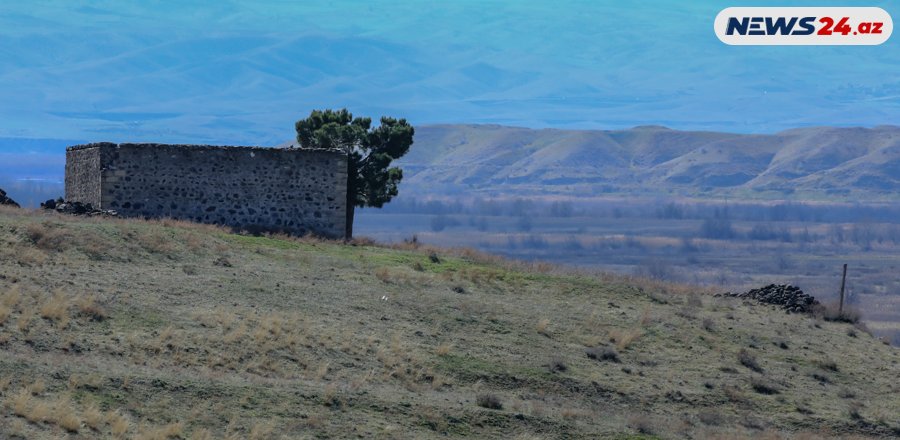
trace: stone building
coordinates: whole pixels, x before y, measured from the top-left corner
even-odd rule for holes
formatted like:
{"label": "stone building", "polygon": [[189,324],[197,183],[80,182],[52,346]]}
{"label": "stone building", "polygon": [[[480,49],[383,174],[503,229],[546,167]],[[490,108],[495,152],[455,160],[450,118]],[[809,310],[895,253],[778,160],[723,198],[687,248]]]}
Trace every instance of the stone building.
{"label": "stone building", "polygon": [[120,216],[154,218],[166,217],[228,226],[238,230],[284,232],[297,235],[309,233],[332,238],[344,237],[346,221],[347,158],[338,151],[249,147],[116,143],[94,143],[69,147],[66,152],[65,197],[68,201],[87,203],[98,209],[117,211]]}

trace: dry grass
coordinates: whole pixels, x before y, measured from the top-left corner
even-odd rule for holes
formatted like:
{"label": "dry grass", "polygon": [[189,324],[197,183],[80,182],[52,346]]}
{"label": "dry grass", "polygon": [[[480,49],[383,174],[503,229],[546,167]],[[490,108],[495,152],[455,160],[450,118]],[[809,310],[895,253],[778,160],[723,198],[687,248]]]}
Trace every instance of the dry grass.
{"label": "dry grass", "polygon": [[23,389],[7,400],[7,404],[12,408],[13,412],[16,416],[23,417],[30,413],[30,411],[32,404],[32,395],[27,389]]}
{"label": "dry grass", "polygon": [[610,342],[615,343],[617,349],[621,351],[626,349],[641,337],[644,333],[643,329],[639,328],[627,329],[629,330],[614,329],[609,331],[609,338]]}
{"label": "dry grass", "polygon": [[145,250],[153,254],[159,254],[164,256],[168,256],[174,253],[178,249],[172,237],[167,236],[160,232],[154,231],[145,231],[137,234],[136,239],[137,243]]}
{"label": "dry grass", "polygon": [[10,316],[11,315],[13,311],[10,307],[0,304],[0,326],[2,326]]}
{"label": "dry grass", "polygon": [[25,226],[25,233],[27,237],[37,248],[45,251],[60,252],[66,250],[70,242],[70,238],[66,232],[60,228],[58,224],[47,221],[40,223],[30,223]]}
{"label": "dry grass", "polygon": [[79,296],[74,302],[79,314],[86,316],[92,320],[97,321],[101,321],[107,317],[107,312],[98,302],[97,296],[93,294]]}
{"label": "dry grass", "polygon": [[745,394],[738,388],[730,385],[722,386],[722,391],[725,396],[729,402],[740,404],[747,404],[748,400]]}
{"label": "dry grass", "polygon": [[157,427],[142,423],[137,426],[136,433],[131,437],[135,440],[166,440],[172,438],[176,438],[176,436],[168,436],[168,427]]}
{"label": "dry grass", "polygon": [[550,335],[548,329],[551,320],[545,318],[541,318],[535,326],[535,329],[538,333],[549,337]]}
{"label": "dry grass", "polygon": [[[60,218],[59,232],[78,238],[74,228],[89,229],[112,244],[101,258],[92,257],[77,243],[61,251],[43,251],[22,234],[12,238],[13,245],[46,253],[45,267],[25,267],[12,260],[1,262],[4,275],[19,277],[17,283],[0,278],[0,304],[10,304],[0,334],[10,335],[0,365],[0,386],[15,390],[41,379],[44,389],[22,395],[4,392],[1,419],[21,422],[28,437],[60,436],[78,421],[77,436],[127,438],[266,438],[284,436],[411,438],[460,437],[495,438],[533,431],[549,438],[634,435],[627,415],[685,411],[696,426],[650,420],[662,436],[702,438],[714,428],[739,436],[756,432],[739,424],[739,417],[696,422],[698,409],[669,401],[681,395],[665,392],[699,387],[693,398],[706,399],[728,414],[754,409],[767,426],[786,427],[768,406],[753,406],[760,399],[810,402],[809,408],[826,423],[837,423],[827,410],[840,393],[812,396],[808,390],[822,387],[807,371],[789,371],[793,358],[811,364],[836,342],[842,343],[841,374],[832,374],[833,390],[849,388],[872,402],[858,413],[868,421],[877,417],[871,407],[892,415],[896,399],[883,372],[866,369],[857,360],[865,348],[865,359],[885,358],[887,348],[863,336],[848,339],[846,325],[821,321],[821,328],[808,328],[797,316],[767,313],[763,307],[692,297],[689,291],[667,293],[629,285],[625,279],[544,266],[523,273],[530,266],[462,250],[430,250],[421,244],[404,253],[360,241],[347,246],[310,238],[245,237],[154,222]],[[751,381],[758,374],[735,365],[734,353],[749,344],[767,369],[765,379],[779,386],[779,396],[757,395]],[[703,309],[703,316],[716,324],[715,333],[671,316],[681,307]],[[173,239],[171,254],[150,253],[135,239],[140,235]],[[51,306],[61,291],[69,292],[69,275],[92,290],[88,294],[67,293],[68,307]],[[790,338],[791,347],[810,346],[808,350],[780,350],[759,342]],[[608,394],[627,405],[586,411]],[[193,277],[181,270],[187,263],[195,268]],[[227,254],[231,267],[215,262]],[[711,390],[696,385],[714,379]],[[0,223],[0,243],[7,239]],[[13,434],[3,425],[0,436]],[[495,396],[495,405],[480,396]]]}
{"label": "dry grass", "polygon": [[34,399],[31,402],[23,416],[27,420],[32,423],[37,423],[47,421],[49,421],[53,410],[49,404],[41,400]]}
{"label": "dry grass", "polygon": [[854,324],[859,323],[862,318],[862,314],[858,308],[852,305],[845,304],[842,310],[837,302],[826,302],[828,303],[821,304],[813,309],[813,315],[826,321],[842,322]]}
{"label": "dry grass", "polygon": [[46,384],[43,379],[39,378],[27,387],[27,388],[30,393],[35,396],[43,394],[47,388]]}
{"label": "dry grass", "polygon": [[107,421],[110,426],[110,431],[113,436],[120,437],[124,436],[130,429],[131,425],[128,419],[118,411],[114,411],[107,414]]}
{"label": "dry grass", "polygon": [[15,308],[19,303],[21,299],[21,289],[19,285],[15,285],[7,289],[0,300],[0,305],[10,309]]}
{"label": "dry grass", "polygon": [[106,418],[103,412],[99,410],[97,406],[91,405],[84,410],[83,415],[85,425],[89,428],[95,431],[99,431],[106,421]]}
{"label": "dry grass", "polygon": [[273,438],[276,427],[274,423],[270,421],[262,421],[254,424],[249,433],[249,440],[265,440]]}
{"label": "dry grass", "polygon": [[439,356],[445,356],[451,353],[452,346],[453,345],[445,343],[444,344],[440,344],[435,350],[435,354]]}
{"label": "dry grass", "polygon": [[59,328],[65,328],[68,324],[70,319],[69,314],[69,309],[71,306],[71,300],[65,294],[60,291],[58,291],[46,299],[41,305],[39,311],[42,318],[51,320],[55,322]]}
{"label": "dry grass", "polygon": [[52,405],[52,418],[55,424],[56,424],[65,430],[72,433],[77,433],[81,427],[81,420],[72,408],[70,402],[67,400],[60,399]]}
{"label": "dry grass", "polygon": [[16,323],[16,327],[20,333],[27,334],[29,328],[35,316],[35,311],[31,308],[27,308],[22,310]]}
{"label": "dry grass", "polygon": [[205,428],[201,428],[193,431],[190,438],[192,440],[212,440],[214,439],[213,435],[211,431]]}
{"label": "dry grass", "polygon": [[651,436],[659,434],[662,430],[658,421],[649,415],[645,414],[639,414],[629,417],[628,422],[628,426],[635,430],[637,433]]}

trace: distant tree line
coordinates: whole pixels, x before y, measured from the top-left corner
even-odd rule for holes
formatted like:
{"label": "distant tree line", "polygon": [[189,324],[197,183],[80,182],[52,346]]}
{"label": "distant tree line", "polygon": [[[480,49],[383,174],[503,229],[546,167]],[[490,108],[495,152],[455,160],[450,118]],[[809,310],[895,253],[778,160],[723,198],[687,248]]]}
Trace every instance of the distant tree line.
{"label": "distant tree line", "polygon": [[832,205],[818,205],[795,202],[781,202],[773,204],[754,203],[714,202],[600,201],[569,199],[551,200],[540,198],[514,197],[477,197],[466,199],[440,199],[411,195],[403,195],[394,199],[390,205],[385,205],[382,212],[390,214],[464,215],[498,217],[541,217],[562,218],[581,217],[627,219],[650,219],[692,220],[725,219],[733,221],[776,222],[852,223],[861,222],[900,224],[900,206],[877,206],[860,204]]}

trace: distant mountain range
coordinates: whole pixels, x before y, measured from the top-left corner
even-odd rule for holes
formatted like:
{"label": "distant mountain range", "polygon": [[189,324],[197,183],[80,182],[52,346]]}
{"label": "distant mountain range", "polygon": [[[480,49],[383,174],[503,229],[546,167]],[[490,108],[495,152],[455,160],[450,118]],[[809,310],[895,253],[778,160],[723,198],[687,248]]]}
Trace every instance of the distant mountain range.
{"label": "distant mountain range", "polygon": [[414,147],[401,161],[406,177],[401,191],[428,193],[475,191],[487,193],[552,194],[579,196],[613,193],[766,198],[813,198],[894,199],[900,189],[900,127],[848,128],[823,127],[795,129],[768,135],[753,135],[695,131],[678,131],[659,126],[643,126],[625,130],[578,130],[534,129],[487,125],[431,125],[417,128]]}
{"label": "distant mountain range", "polygon": [[[447,125],[422,125],[416,128],[415,145],[399,163],[406,174],[400,191],[405,194],[430,195],[539,195],[582,196],[627,195],[796,199],[892,200],[900,197],[900,127],[848,128],[823,127],[795,129],[767,135],[756,135],[674,130],[659,126],[643,126],[625,130],[579,130],[535,129],[489,125]],[[77,140],[0,138],[0,180],[36,179],[46,181],[61,181],[64,170],[64,146],[82,142]]]}

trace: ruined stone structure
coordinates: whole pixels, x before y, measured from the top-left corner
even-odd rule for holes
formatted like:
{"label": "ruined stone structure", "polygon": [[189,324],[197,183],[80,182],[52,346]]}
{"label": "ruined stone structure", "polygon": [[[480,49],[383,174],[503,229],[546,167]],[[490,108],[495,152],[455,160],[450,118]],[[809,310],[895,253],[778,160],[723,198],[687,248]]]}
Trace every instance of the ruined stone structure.
{"label": "ruined stone structure", "polygon": [[156,218],[165,217],[230,226],[238,230],[259,231],[278,231],[299,235],[310,233],[333,238],[344,237],[346,220],[347,163],[345,155],[335,151],[187,145],[95,143],[69,147],[66,154],[65,197],[67,201],[89,203],[96,209],[115,210],[121,216]]}

